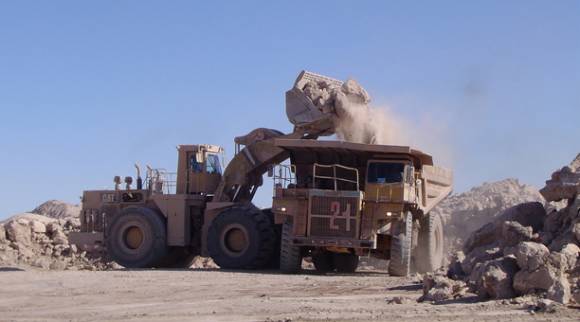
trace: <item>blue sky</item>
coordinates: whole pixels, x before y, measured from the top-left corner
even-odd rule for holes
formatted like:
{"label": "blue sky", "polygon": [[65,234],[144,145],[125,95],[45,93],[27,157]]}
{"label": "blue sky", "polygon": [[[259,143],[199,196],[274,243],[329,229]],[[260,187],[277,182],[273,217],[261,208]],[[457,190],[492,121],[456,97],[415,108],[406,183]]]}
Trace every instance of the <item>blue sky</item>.
{"label": "blue sky", "polygon": [[[457,192],[486,181],[513,177],[540,187],[553,170],[570,161],[580,150],[580,1],[447,1],[427,2],[395,1],[261,1],[202,2],[186,1],[7,1],[0,3],[0,143],[1,153],[0,218],[30,209],[49,198],[77,202],[83,189],[110,187],[114,175],[133,175],[132,164],[136,161],[170,169],[176,168],[176,144],[212,143],[224,146],[230,156],[233,150],[233,138],[259,126],[291,131],[284,112],[284,94],[302,68],[341,79],[355,78],[367,89],[377,106],[389,106],[392,114],[410,124],[409,130],[426,139],[420,147],[454,169]],[[264,207],[269,202],[270,186],[260,191],[256,202]]]}

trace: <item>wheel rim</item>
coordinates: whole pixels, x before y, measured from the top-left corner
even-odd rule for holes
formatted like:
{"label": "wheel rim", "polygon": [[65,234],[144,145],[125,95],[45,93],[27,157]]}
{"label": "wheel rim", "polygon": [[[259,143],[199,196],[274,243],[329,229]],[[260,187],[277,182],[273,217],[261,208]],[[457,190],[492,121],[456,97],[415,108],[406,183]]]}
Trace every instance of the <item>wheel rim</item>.
{"label": "wheel rim", "polygon": [[237,224],[233,224],[226,227],[223,231],[221,235],[221,239],[222,249],[231,256],[240,256],[245,253],[249,246],[249,242],[248,233],[245,227],[241,225]]}
{"label": "wheel rim", "polygon": [[142,230],[138,227],[136,226],[132,226],[128,228],[124,232],[123,236],[123,240],[126,247],[133,250],[138,249],[142,244],[144,239],[144,235]]}

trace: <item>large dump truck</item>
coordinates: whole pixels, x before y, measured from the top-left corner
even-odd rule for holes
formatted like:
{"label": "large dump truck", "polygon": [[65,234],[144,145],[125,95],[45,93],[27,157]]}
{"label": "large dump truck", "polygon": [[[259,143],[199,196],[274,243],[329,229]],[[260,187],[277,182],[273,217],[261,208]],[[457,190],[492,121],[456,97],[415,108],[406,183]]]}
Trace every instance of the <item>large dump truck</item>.
{"label": "large dump truck", "polygon": [[[132,177],[114,177],[115,188],[108,190],[91,190],[82,192],[81,231],[70,235],[72,242],[82,246],[100,243],[105,246],[110,257],[121,265],[134,268],[149,267],[189,267],[195,255],[210,256],[221,268],[259,268],[286,265],[287,258],[279,255],[289,247],[289,243],[280,244],[284,235],[281,228],[288,218],[300,218],[266,210],[260,210],[252,204],[253,195],[262,184],[262,177],[276,165],[281,164],[292,155],[293,150],[279,142],[304,142],[315,143],[317,138],[334,134],[336,121],[340,116],[334,108],[327,108],[333,100],[327,99],[324,107],[307,92],[310,85],[324,83],[328,90],[342,86],[340,81],[303,71],[297,79],[292,89],[286,93],[286,112],[289,120],[295,127],[288,135],[272,129],[258,128],[244,136],[235,138],[236,153],[222,173],[223,148],[212,145],[178,145],[178,159],[177,172],[173,173],[148,167],[143,178],[138,165],[135,185]],[[325,250],[331,252],[364,254],[369,247],[334,248],[325,246]],[[292,244],[292,247],[299,247],[301,256],[314,249],[311,245]],[[304,180],[301,169],[296,176],[300,182]],[[274,201],[277,208],[281,199],[276,194]],[[343,238],[338,234],[329,238]],[[433,198],[426,192],[424,198]],[[443,190],[436,198],[445,195]],[[295,237],[301,237],[300,233],[296,231]],[[322,162],[320,166],[331,166]],[[361,204],[367,201],[359,198]]]}
{"label": "large dump truck", "polygon": [[389,260],[390,275],[403,276],[413,271],[423,272],[435,270],[443,264],[443,228],[440,216],[428,213],[434,206],[451,192],[452,175],[449,170],[434,166],[430,155],[409,147],[362,144],[337,141],[327,141],[276,139],[275,145],[287,151],[290,157],[291,164],[277,166],[273,172],[274,184],[274,193],[272,210],[275,215],[275,223],[283,225],[281,243],[281,269],[287,272],[297,272],[304,256],[311,257],[316,269],[322,271],[354,272],[358,264],[359,256],[369,256]]}

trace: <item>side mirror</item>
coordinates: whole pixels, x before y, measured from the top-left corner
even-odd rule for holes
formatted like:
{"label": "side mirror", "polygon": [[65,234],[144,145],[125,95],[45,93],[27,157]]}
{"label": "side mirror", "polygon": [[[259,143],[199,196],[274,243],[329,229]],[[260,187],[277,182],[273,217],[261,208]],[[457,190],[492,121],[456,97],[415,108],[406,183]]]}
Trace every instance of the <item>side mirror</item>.
{"label": "side mirror", "polygon": [[271,166],[269,166],[267,172],[268,177],[273,177],[274,173],[274,168]]}

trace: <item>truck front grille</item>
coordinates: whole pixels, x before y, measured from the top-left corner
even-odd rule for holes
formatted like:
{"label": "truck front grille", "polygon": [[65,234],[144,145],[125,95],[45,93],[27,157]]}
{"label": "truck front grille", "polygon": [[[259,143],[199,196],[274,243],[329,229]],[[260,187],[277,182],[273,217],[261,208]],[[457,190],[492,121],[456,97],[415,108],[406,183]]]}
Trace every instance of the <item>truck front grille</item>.
{"label": "truck front grille", "polygon": [[309,232],[309,236],[316,237],[358,238],[360,210],[359,208],[360,202],[360,198],[353,196],[325,196],[313,195],[310,197]]}

